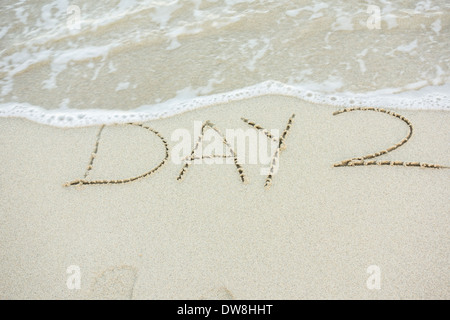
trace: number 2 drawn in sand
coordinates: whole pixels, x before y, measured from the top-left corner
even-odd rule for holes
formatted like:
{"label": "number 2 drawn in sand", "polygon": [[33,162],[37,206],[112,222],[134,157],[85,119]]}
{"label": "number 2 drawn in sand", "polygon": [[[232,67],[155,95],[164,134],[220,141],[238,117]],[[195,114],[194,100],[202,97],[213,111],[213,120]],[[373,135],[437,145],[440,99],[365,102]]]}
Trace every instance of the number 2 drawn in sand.
{"label": "number 2 drawn in sand", "polygon": [[394,117],[398,118],[407,124],[409,129],[408,135],[398,143],[384,150],[364,156],[348,159],[334,164],[334,167],[343,167],[362,166],[377,165],[415,167],[427,168],[442,169],[449,169],[450,167],[436,164],[432,164],[420,162],[389,161],[389,160],[380,161],[374,160],[366,160],[369,159],[373,159],[393,151],[405,144],[411,138],[413,131],[412,123],[408,119],[401,115],[391,111],[379,108],[367,107],[356,107],[354,108],[347,108],[334,112],[333,115],[337,115],[348,112],[357,111],[371,111],[384,113]]}

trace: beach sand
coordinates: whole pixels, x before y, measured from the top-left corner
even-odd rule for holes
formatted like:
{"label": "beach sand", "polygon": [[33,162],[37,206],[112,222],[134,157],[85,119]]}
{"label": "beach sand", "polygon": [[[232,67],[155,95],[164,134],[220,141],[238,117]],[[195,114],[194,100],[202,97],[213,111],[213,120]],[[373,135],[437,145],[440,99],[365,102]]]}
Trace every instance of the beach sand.
{"label": "beach sand", "polygon": [[[233,164],[190,166],[181,182],[176,180],[182,166],[169,161],[153,175],[131,183],[64,187],[67,182],[83,178],[100,127],[60,129],[14,118],[0,119],[0,299],[81,299],[85,298],[154,299],[302,299],[322,298],[379,299],[449,299],[450,223],[450,170],[395,166],[333,167],[339,161],[383,150],[401,141],[408,134],[408,126],[402,121],[386,114],[362,110],[333,116],[339,108],[309,103],[295,98],[280,96],[264,96],[209,107],[146,123],[168,141],[170,153],[176,143],[170,140],[175,129],[184,128],[193,133],[193,122],[211,120],[222,132],[229,128],[250,128],[240,118],[245,117],[269,129],[284,129],[290,116],[295,113],[296,117],[286,141],[287,147],[280,156],[280,167],[269,190],[264,189],[265,176],[260,174],[261,165],[242,165],[250,182],[243,185]],[[164,147],[158,137],[136,126],[105,126],[100,140],[98,153],[88,179],[123,179],[136,176],[156,166],[164,157]],[[378,159],[450,165],[449,129],[450,113],[442,111],[393,110],[410,119],[414,130],[413,136],[404,146]],[[71,291],[67,285],[69,266],[78,266],[81,272],[81,287]],[[380,290],[370,290],[367,285],[369,266],[377,266],[381,272]]]}

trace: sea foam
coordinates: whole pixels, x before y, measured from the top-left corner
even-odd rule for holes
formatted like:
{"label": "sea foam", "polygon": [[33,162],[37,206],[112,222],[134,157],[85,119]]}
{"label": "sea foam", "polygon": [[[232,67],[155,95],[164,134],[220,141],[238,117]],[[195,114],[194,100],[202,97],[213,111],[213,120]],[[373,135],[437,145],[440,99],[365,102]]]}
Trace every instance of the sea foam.
{"label": "sea foam", "polygon": [[171,116],[197,108],[270,94],[296,97],[308,102],[339,107],[366,106],[401,109],[449,110],[450,81],[448,33],[450,29],[450,7],[446,0],[422,1],[373,1],[369,4],[355,0],[337,0],[332,3],[321,0],[280,0],[276,1],[234,0],[217,1],[207,0],[122,0],[105,3],[86,1],[77,5],[67,0],[53,0],[43,4],[39,0],[18,1],[6,0],[0,14],[0,117],[20,117],[59,127],[72,127],[103,124],[146,121]]}
{"label": "sea foam", "polygon": [[304,87],[290,85],[275,81],[267,81],[256,85],[228,92],[206,96],[190,97],[185,94],[158,104],[144,105],[136,109],[127,111],[98,109],[82,110],[64,108],[49,110],[26,103],[8,103],[0,104],[0,117],[16,117],[25,118],[32,121],[58,127],[78,127],[105,124],[112,124],[149,121],[168,117],[199,108],[267,95],[280,95],[294,97],[312,103],[340,107],[370,106],[391,109],[450,110],[450,84],[439,86],[428,86],[419,90],[396,93],[397,89],[385,89],[362,94],[348,93],[331,94],[314,91]]}

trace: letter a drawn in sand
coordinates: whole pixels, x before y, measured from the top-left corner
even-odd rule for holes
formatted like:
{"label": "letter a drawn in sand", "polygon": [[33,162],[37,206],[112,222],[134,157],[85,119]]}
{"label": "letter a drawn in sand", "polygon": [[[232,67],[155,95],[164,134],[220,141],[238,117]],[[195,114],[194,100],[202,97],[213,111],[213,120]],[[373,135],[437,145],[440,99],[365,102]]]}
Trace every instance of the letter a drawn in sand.
{"label": "letter a drawn in sand", "polygon": [[104,124],[100,129],[97,138],[95,146],[90,158],[89,164],[86,171],[83,179],[72,181],[64,184],[65,187],[74,186],[89,185],[112,184],[121,184],[133,182],[138,180],[149,176],[153,174],[157,171],[168,161],[169,155],[169,151],[168,144],[164,137],[157,131],[153,129],[142,124],[129,123],[126,125],[131,125],[140,127],[149,131],[156,135],[160,139],[164,145],[165,149],[165,157],[157,166],[150,170],[138,176],[126,179],[118,180],[87,180],[88,175],[93,168],[94,162],[97,155],[98,150],[102,133],[104,129]]}
{"label": "letter a drawn in sand", "polygon": [[[248,183],[248,179],[244,173],[244,171],[241,165],[238,161],[237,155],[223,134],[216,128],[214,124],[207,120],[202,126],[200,135],[190,155],[185,158],[185,163],[177,179],[178,181],[182,180],[187,170],[192,163],[197,160],[220,158],[228,159],[226,158],[232,158],[238,172],[240,179],[243,183]],[[207,128],[212,129],[219,135],[222,137],[222,142],[227,148],[231,155],[215,155],[217,154],[209,155],[205,155],[197,156],[196,153],[199,149],[204,137],[205,129]]]}

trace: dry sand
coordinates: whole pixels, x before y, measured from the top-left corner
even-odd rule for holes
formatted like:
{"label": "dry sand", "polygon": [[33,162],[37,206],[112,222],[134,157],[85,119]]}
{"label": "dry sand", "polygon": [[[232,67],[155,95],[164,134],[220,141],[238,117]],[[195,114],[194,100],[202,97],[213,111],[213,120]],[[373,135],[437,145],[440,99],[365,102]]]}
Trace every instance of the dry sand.
{"label": "dry sand", "polygon": [[[450,170],[383,166],[333,168],[333,164],[341,160],[382,150],[406,137],[409,128],[401,121],[386,114],[360,111],[334,116],[335,107],[315,105],[293,98],[278,96],[266,96],[192,111],[170,118],[146,123],[167,138],[171,152],[175,143],[169,139],[176,128],[185,128],[193,133],[193,122],[211,120],[220,129],[249,127],[239,118],[246,117],[268,128],[283,129],[290,115],[295,112],[296,120],[286,141],[288,147],[281,155],[281,165],[270,190],[263,189],[265,177],[259,174],[260,165],[243,165],[251,183],[243,185],[233,165],[192,165],[181,182],[176,180],[182,166],[170,161],[152,176],[124,185],[99,185],[65,188],[62,184],[83,177],[99,128],[58,129],[19,119],[0,119],[0,299],[31,298],[75,299],[84,298],[182,299],[268,299],[347,298],[380,299],[432,298],[449,299],[450,223]],[[164,148],[156,136],[135,126],[109,126],[104,129],[90,179],[124,179],[148,171],[164,157]],[[384,156],[380,160],[418,161],[450,165],[449,129],[450,112],[398,110],[414,125],[414,135],[404,146]],[[69,290],[66,284],[68,266],[79,266],[81,271],[81,290]],[[381,271],[381,290],[369,290],[365,284],[368,278],[367,267],[377,265]]]}

